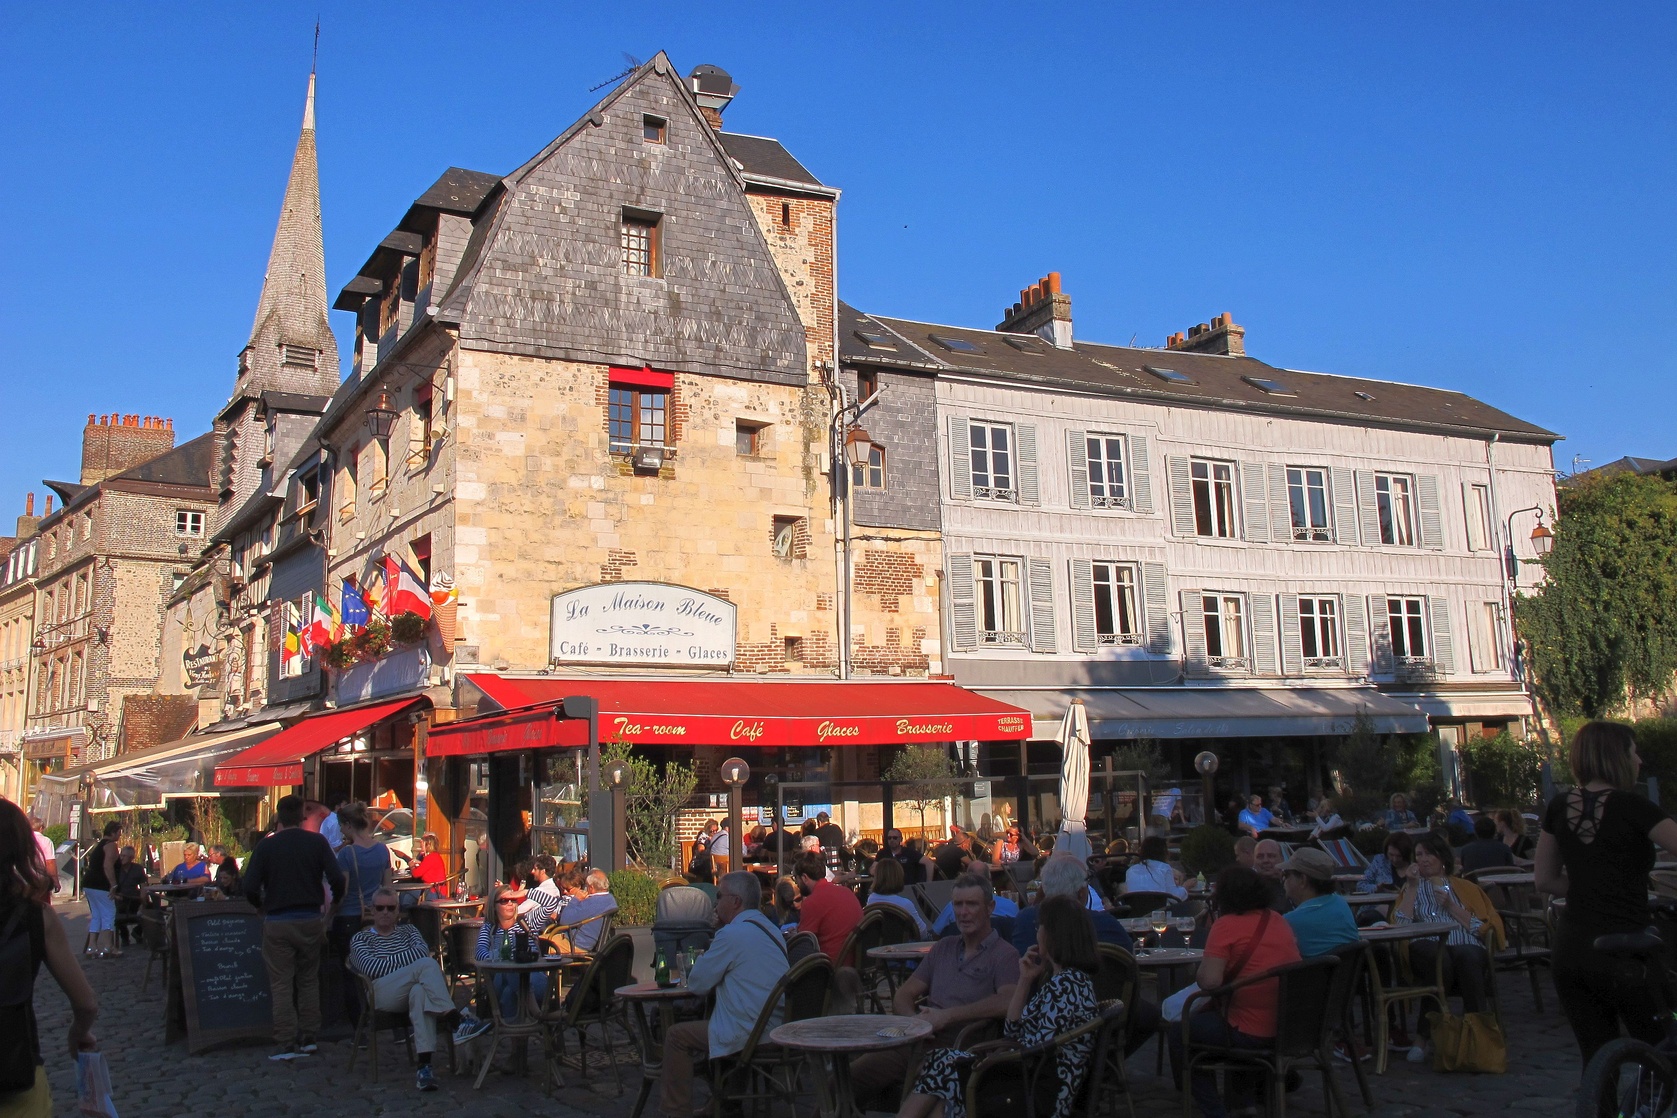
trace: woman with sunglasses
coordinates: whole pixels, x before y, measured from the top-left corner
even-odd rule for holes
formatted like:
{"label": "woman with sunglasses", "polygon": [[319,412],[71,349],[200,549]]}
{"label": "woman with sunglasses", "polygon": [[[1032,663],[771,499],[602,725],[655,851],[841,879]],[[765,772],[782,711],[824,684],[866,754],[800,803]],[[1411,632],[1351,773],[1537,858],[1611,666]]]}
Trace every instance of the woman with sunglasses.
{"label": "woman with sunglasses", "polygon": [[1021,828],[1016,824],[1007,827],[1003,835],[993,847],[989,861],[993,866],[1004,866],[1024,860],[1034,860],[1040,857],[1040,851],[1024,836]]}
{"label": "woman with sunglasses", "polygon": [[[477,962],[503,958],[503,944],[507,945],[506,952],[510,954],[518,932],[522,930],[535,943],[536,937],[517,910],[525,898],[521,888],[505,884],[493,890],[488,911],[478,938],[475,954]],[[501,973],[493,975],[493,987],[500,1004],[502,1017],[508,1019],[518,1017],[519,978],[515,973]],[[534,1002],[539,1006],[546,998],[548,976],[537,971],[529,976],[529,988]]]}

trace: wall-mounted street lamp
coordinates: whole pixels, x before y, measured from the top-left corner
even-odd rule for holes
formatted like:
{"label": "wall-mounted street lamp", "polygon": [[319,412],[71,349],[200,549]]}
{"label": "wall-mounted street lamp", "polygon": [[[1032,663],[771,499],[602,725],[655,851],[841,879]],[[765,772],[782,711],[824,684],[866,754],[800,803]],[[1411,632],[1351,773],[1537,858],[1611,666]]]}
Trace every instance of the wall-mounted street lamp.
{"label": "wall-mounted street lamp", "polygon": [[381,389],[373,404],[366,413],[366,423],[373,437],[382,441],[389,438],[394,428],[397,416],[393,400],[388,391]]}
{"label": "wall-mounted street lamp", "polygon": [[1548,556],[1552,551],[1554,540],[1553,532],[1543,523],[1544,511],[1540,505],[1512,511],[1507,518],[1507,526],[1505,558],[1505,574],[1511,586],[1518,588],[1518,565],[1513,546],[1513,533],[1512,524],[1515,517],[1528,513],[1536,513],[1537,523],[1529,537],[1534,554],[1540,559]]}
{"label": "wall-mounted street lamp", "polygon": [[836,614],[840,679],[849,679],[851,674],[852,554],[853,489],[854,470],[868,462],[874,443],[868,432],[859,425],[860,416],[880,399],[878,388],[865,400],[848,401],[844,386],[838,382],[835,370],[825,369],[828,389],[834,400],[834,412],[830,422],[829,448],[833,477],[832,482],[838,510],[837,568],[838,598]]}

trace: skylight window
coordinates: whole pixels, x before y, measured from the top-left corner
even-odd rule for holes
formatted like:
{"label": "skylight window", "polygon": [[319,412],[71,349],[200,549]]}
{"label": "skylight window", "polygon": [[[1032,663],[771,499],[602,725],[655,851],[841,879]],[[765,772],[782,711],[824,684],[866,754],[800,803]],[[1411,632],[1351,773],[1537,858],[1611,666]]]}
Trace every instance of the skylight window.
{"label": "skylight window", "polygon": [[1254,376],[1243,376],[1242,379],[1251,385],[1270,395],[1285,396],[1296,396],[1297,393],[1274,379]]}
{"label": "skylight window", "polygon": [[1020,351],[1028,354],[1041,355],[1042,351],[1034,339],[1018,336],[1010,335],[1005,338],[1007,344]]}
{"label": "skylight window", "polygon": [[1193,378],[1176,370],[1148,365],[1144,367],[1146,371],[1163,381],[1176,385],[1193,385],[1198,384]]}
{"label": "skylight window", "polygon": [[964,339],[942,335],[932,334],[928,336],[932,341],[942,347],[953,352],[978,354],[982,354],[983,350],[975,344]]}
{"label": "skylight window", "polygon": [[895,352],[897,348],[893,340],[887,335],[881,332],[870,330],[857,330],[854,335],[870,348]]}
{"label": "skylight window", "polygon": [[1375,401],[1375,397],[1366,391],[1358,390],[1354,394],[1360,399],[1369,402]]}

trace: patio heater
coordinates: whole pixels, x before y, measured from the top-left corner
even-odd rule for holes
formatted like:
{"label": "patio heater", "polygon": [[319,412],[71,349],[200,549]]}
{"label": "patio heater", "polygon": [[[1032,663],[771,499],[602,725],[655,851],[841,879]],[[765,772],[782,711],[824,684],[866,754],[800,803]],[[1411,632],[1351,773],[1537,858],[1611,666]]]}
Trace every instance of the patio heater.
{"label": "patio heater", "polygon": [[630,769],[623,760],[614,760],[605,766],[602,774],[604,782],[608,789],[611,805],[611,825],[607,861],[608,873],[627,867],[626,824],[626,792]]}
{"label": "patio heater", "polygon": [[595,836],[612,836],[614,826],[612,797],[601,789],[598,718],[599,714],[598,701],[592,696],[586,695],[566,696],[559,711],[565,718],[585,719],[587,724],[586,778],[589,826],[589,861],[594,864]]}
{"label": "patio heater", "polygon": [[1218,756],[1209,751],[1203,751],[1194,758],[1194,767],[1200,774],[1202,779],[1203,823],[1211,823],[1214,818],[1214,778],[1219,766]]}
{"label": "patio heater", "polygon": [[721,778],[729,791],[728,814],[730,871],[743,867],[744,853],[742,787],[749,780],[750,772],[748,764],[740,757],[731,757],[724,761],[720,769]]}

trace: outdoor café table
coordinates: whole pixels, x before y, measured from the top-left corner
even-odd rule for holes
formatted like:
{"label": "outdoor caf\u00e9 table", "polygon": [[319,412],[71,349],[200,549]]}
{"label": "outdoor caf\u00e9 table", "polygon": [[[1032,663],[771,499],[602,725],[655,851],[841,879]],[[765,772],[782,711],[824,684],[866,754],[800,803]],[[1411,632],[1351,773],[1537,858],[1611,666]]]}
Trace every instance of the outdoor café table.
{"label": "outdoor caf\u00e9 table", "polygon": [[1371,893],[1354,893],[1345,895],[1344,898],[1349,905],[1354,906],[1377,905],[1390,905],[1396,901],[1400,894],[1393,892],[1373,892]]}
{"label": "outdoor caf\u00e9 table", "polygon": [[459,920],[479,915],[483,904],[481,898],[467,901],[454,901],[422,900],[412,907],[410,919],[421,932],[436,957],[441,958],[444,938],[442,929]]}
{"label": "outdoor caf\u00e9 table", "polygon": [[1475,880],[1477,884],[1486,885],[1516,886],[1521,885],[1535,885],[1535,874],[1531,872],[1524,873],[1512,871],[1506,874],[1502,873],[1487,875],[1483,875]]}
{"label": "outdoor caf\u00e9 table", "polygon": [[207,880],[191,883],[169,883],[149,884],[140,887],[140,892],[146,901],[164,907],[179,900],[188,899],[195,893],[200,893],[212,884]]}
{"label": "outdoor caf\u00e9 table", "polygon": [[1433,937],[1438,940],[1440,949],[1436,954],[1435,972],[1430,982],[1413,975],[1414,985],[1401,985],[1397,970],[1392,971],[1392,986],[1388,988],[1382,979],[1379,966],[1368,966],[1366,972],[1374,1005],[1370,1016],[1375,1022],[1376,1073],[1384,1074],[1387,1065],[1389,1024],[1386,1007],[1393,1002],[1414,1000],[1423,996],[1433,998],[1441,1011],[1448,1011],[1448,1002],[1443,973],[1446,943],[1450,934],[1461,926],[1453,920],[1365,927],[1358,931],[1363,942],[1390,944]]}
{"label": "outdoor caf\u00e9 table", "polygon": [[[635,1031],[642,1055],[642,1081],[630,1118],[640,1118],[654,1085],[661,1079],[663,1042],[673,1024],[677,1005],[680,1001],[697,997],[682,983],[663,988],[652,981],[618,987],[614,994],[630,1004],[628,1016]],[[656,1030],[651,1026],[646,1010],[654,1005],[658,1008],[658,1022]]]}
{"label": "outdoor caf\u00e9 table", "polygon": [[877,946],[869,949],[866,953],[869,958],[890,962],[917,962],[925,958],[935,946],[935,941],[921,941]]}
{"label": "outdoor caf\u00e9 table", "polygon": [[[538,1037],[543,1044],[544,1063],[551,1075],[556,1059],[551,1032],[539,1006],[534,1005],[531,995],[531,975],[538,973],[550,973],[549,1001],[557,1000],[559,971],[577,957],[570,955],[547,955],[525,963],[501,959],[479,960],[475,964],[491,1008],[493,1021],[493,1047],[484,1060],[473,1088],[480,1089],[493,1061],[494,1051],[503,1039],[515,1040],[513,1056],[515,1074],[527,1073],[527,1055],[524,1041],[530,1037]],[[500,1000],[493,988],[493,975],[513,973],[518,979],[517,1015],[510,1020],[503,1016]]]}
{"label": "outdoor caf\u00e9 table", "polygon": [[770,1033],[771,1042],[784,1048],[805,1051],[815,1070],[817,1112],[825,1118],[859,1118],[862,1112],[856,1105],[850,1075],[849,1062],[850,1056],[912,1045],[932,1035],[931,1023],[921,1018],[893,1015],[838,1015],[810,1018],[781,1025]]}

